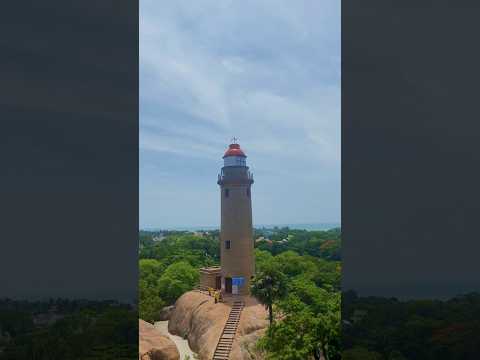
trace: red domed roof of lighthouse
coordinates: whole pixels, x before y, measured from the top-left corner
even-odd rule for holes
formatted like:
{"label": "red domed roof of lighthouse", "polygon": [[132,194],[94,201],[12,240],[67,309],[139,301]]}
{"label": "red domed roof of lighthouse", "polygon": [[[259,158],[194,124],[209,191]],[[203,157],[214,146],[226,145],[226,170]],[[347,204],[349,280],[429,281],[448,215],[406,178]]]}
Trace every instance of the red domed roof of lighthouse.
{"label": "red domed roof of lighthouse", "polygon": [[223,157],[224,158],[230,156],[237,156],[246,157],[245,153],[244,153],[240,147],[240,145],[236,143],[231,143],[233,144],[230,144]]}

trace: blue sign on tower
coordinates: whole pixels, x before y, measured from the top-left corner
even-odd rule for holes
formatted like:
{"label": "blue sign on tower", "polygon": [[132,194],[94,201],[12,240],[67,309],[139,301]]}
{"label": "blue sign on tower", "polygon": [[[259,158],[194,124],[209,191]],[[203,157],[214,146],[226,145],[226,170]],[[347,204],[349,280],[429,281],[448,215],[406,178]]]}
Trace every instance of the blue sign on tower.
{"label": "blue sign on tower", "polygon": [[232,280],[232,285],[235,285],[239,287],[243,286],[245,281],[244,278],[245,277],[233,277]]}

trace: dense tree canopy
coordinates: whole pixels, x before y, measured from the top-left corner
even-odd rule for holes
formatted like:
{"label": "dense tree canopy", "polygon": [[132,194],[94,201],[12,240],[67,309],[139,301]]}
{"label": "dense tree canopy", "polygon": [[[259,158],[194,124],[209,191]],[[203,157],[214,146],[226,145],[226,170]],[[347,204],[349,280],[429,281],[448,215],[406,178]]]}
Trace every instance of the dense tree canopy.
{"label": "dense tree canopy", "polygon": [[273,268],[277,277],[279,271],[285,275],[286,291],[274,299],[272,307],[278,321],[273,322],[263,339],[257,345],[266,352],[268,359],[291,360],[320,359],[322,355],[327,360],[335,360],[340,358],[340,286],[341,274],[340,253],[339,249],[333,251],[335,244],[339,246],[340,242],[340,233],[338,229],[325,232],[313,232],[283,229],[269,236],[273,243],[265,241],[257,242],[257,247],[255,251],[257,274],[253,283],[252,292],[261,300],[261,295],[256,294],[257,281],[265,277],[265,273]]}
{"label": "dense tree canopy", "polygon": [[144,321],[153,322],[158,320],[160,312],[163,306],[173,304],[183,293],[192,289],[198,282],[199,275],[198,268],[205,266],[219,265],[219,251],[218,232],[209,232],[196,235],[188,232],[151,232],[141,231],[139,235],[139,271],[140,275],[139,282],[139,315]]}
{"label": "dense tree canopy", "polygon": [[[271,314],[272,325],[266,335],[259,344],[270,359],[293,360],[318,359],[321,353],[327,360],[339,360],[340,322],[341,236],[340,229],[325,231],[315,231],[295,230],[287,228],[276,228],[272,229],[255,229],[255,248],[256,274],[252,282],[252,292],[267,308]],[[184,292],[193,288],[198,280],[198,268],[204,266],[219,265],[219,231],[201,231],[197,233],[160,231],[158,232],[140,232],[140,316],[145,320],[153,322],[158,319],[159,309],[165,304],[172,304]]]}
{"label": "dense tree canopy", "polygon": [[186,261],[181,261],[176,263],[169,265],[158,281],[158,286],[159,292],[168,304],[173,304],[176,300],[179,297],[184,293],[190,290],[198,283],[199,277],[199,272]]}
{"label": "dense tree canopy", "polygon": [[[0,300],[0,360],[78,360],[91,360],[95,359],[116,360],[134,359],[138,356],[137,352],[138,334],[138,321],[136,311],[127,305],[110,302],[83,301],[62,299],[33,302],[22,301]],[[53,308],[59,319],[51,325],[34,325],[33,318],[42,314],[49,313]]]}
{"label": "dense tree canopy", "polygon": [[344,321],[343,336],[344,358],[353,359],[353,354],[361,354],[361,359],[390,360],[413,360],[417,359],[428,360],[464,360],[477,359],[480,352],[480,343],[477,338],[480,331],[480,294],[468,294],[444,301],[438,300],[418,300],[400,301],[394,298],[367,297],[363,298],[352,292],[345,292],[343,298],[342,317]]}
{"label": "dense tree canopy", "polygon": [[291,250],[301,255],[307,255],[328,260],[341,260],[341,232],[339,228],[325,231],[312,231],[292,229],[285,227],[273,231],[269,229],[255,229],[255,238],[263,237],[271,241],[257,241],[256,246],[258,249],[268,251],[275,255],[279,254],[286,251]]}

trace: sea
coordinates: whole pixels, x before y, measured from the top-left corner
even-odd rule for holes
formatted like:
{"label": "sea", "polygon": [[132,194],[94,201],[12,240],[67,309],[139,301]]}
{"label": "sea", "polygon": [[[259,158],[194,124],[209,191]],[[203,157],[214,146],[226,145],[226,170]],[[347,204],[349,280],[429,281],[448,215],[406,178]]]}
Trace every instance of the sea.
{"label": "sea", "polygon": [[[340,228],[342,224],[334,222],[328,223],[307,223],[285,224],[254,224],[254,228],[260,229],[263,228],[271,229],[275,227],[281,228],[284,227],[289,227],[290,229],[303,230],[314,231],[323,230],[327,230],[335,228]],[[162,230],[177,231],[187,231],[214,230],[218,230],[220,226],[189,226],[167,227],[145,227],[140,230],[149,231],[158,231]]]}

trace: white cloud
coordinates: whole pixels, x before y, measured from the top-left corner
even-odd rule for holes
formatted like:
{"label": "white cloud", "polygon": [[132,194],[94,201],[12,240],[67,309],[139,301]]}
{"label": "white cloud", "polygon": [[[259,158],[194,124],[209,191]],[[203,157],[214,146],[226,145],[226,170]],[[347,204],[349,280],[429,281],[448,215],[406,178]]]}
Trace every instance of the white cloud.
{"label": "white cloud", "polygon": [[167,154],[218,159],[230,138],[235,135],[259,168],[269,171],[287,159],[297,166],[316,168],[324,173],[332,172],[332,177],[339,177],[340,147],[340,2],[335,0],[321,1],[189,1],[163,2],[145,0],[140,3],[140,143],[141,149]]}

